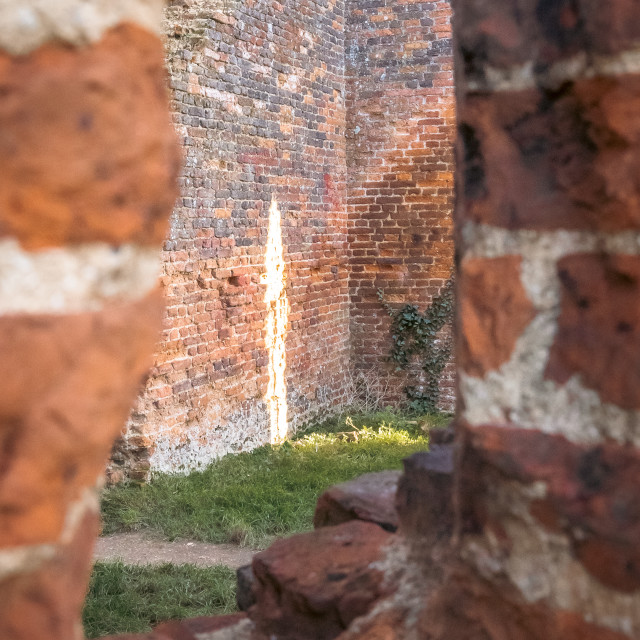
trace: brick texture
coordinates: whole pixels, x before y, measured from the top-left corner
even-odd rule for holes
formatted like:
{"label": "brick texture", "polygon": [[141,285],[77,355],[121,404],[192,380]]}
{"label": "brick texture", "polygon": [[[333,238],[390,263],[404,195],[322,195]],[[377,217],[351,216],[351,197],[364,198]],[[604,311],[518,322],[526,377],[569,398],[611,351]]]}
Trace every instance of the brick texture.
{"label": "brick texture", "polygon": [[603,401],[611,402],[626,409],[638,409],[640,405],[638,373],[639,343],[637,330],[638,308],[638,289],[640,278],[640,256],[608,256],[587,254],[568,256],[558,263],[559,277],[563,286],[562,308],[557,336],[550,354],[548,376],[565,383],[575,372],[580,374],[586,386],[598,391]]}
{"label": "brick texture", "polygon": [[[174,146],[175,136],[166,127],[166,111],[156,97],[162,94],[166,78],[162,65],[161,44],[153,34],[133,25],[122,25],[108,33],[102,41],[79,52],[53,44],[42,47],[30,55],[16,58],[0,53],[0,93],[7,98],[0,105],[4,134],[0,143],[0,173],[7,178],[0,183],[0,237],[13,236],[28,248],[56,246],[69,242],[103,241],[114,245],[132,241],[142,244],[159,245],[167,232],[165,212],[171,206],[179,158]],[[35,226],[25,212],[30,212],[39,222]],[[170,189],[158,188],[164,184],[171,185]]]}
{"label": "brick texture", "polygon": [[[147,374],[161,325],[163,304],[150,255],[159,250],[177,192],[175,181],[180,155],[169,117],[162,44],[156,33],[122,18],[117,6],[91,6],[75,6],[75,27],[87,34],[78,43],[62,43],[53,34],[66,25],[66,12],[52,10],[45,17],[28,1],[19,6],[30,31],[44,34],[18,56],[0,49],[0,285],[0,374],[5,382],[0,405],[0,638],[10,640],[81,640],[81,614],[92,565],[93,544],[99,528],[98,490],[110,450]],[[0,11],[0,26],[5,36],[19,40],[22,27],[11,21],[14,8],[6,4]],[[103,17],[110,29],[95,28]]]}
{"label": "brick texture", "polygon": [[520,279],[521,261],[516,255],[488,260],[466,260],[460,271],[458,327],[458,353],[459,365],[468,374],[482,377],[489,371],[508,361],[514,349],[517,339],[536,314],[523,288]]}
{"label": "brick texture", "polygon": [[168,304],[164,333],[148,387],[133,414],[128,432],[115,454],[116,467],[130,467],[141,478],[149,466],[172,471],[208,463],[213,457],[254,447],[269,440],[269,414],[265,399],[269,382],[268,355],[265,343],[265,258],[271,199],[277,200],[281,213],[289,318],[286,342],[289,424],[292,429],[319,414],[327,415],[343,404],[349,354],[345,192],[346,169],[344,59],[344,11],[342,2],[263,1],[252,3],[233,2],[218,6],[211,2],[174,3],[167,12],[168,56],[173,97],[174,121],[185,147],[185,166],[181,178],[182,196],[177,204],[163,255],[163,281]]}
{"label": "brick texture", "polygon": [[[391,346],[388,317],[375,295],[382,287],[392,303],[415,302],[424,307],[450,277],[453,253],[451,236],[453,101],[449,13],[446,2],[372,5],[362,2],[295,2],[215,3],[200,1],[176,2],[167,11],[168,54],[175,123],[186,151],[181,190],[163,255],[163,284],[168,303],[165,326],[151,378],[114,453],[110,479],[145,478],[150,468],[169,471],[198,467],[223,454],[250,449],[270,439],[269,408],[265,401],[270,380],[264,276],[270,205],[273,198],[280,208],[289,316],[286,337],[288,419],[290,431],[317,416],[325,417],[352,400],[354,370],[381,365]],[[444,406],[452,407],[452,367],[443,386]],[[403,379],[399,378],[387,400],[400,400]],[[380,376],[393,375],[386,367]]]}
{"label": "brick texture", "polygon": [[[391,346],[390,319],[378,300],[377,289],[383,290],[386,299],[395,307],[414,302],[423,310],[451,276],[453,261],[452,221],[455,121],[451,35],[449,2],[397,2],[389,0],[351,0],[348,5],[350,28],[347,45],[348,119],[348,205],[352,350],[355,369],[384,377],[393,376],[388,399],[397,400],[403,397],[404,375],[393,375],[393,368],[385,363]],[[443,407],[451,409],[453,404],[453,369],[451,365],[446,371],[440,387]]]}
{"label": "brick texture", "polygon": [[459,416],[457,422],[457,463],[452,504],[456,505],[455,551],[431,575],[438,585],[429,598],[420,630],[431,638],[640,638],[640,561],[636,548],[640,503],[634,488],[640,469],[638,430],[638,378],[637,297],[640,273],[636,184],[640,145],[636,118],[639,88],[637,5],[621,0],[598,6],[588,0],[524,2],[453,1],[456,14],[459,188],[456,209],[459,268]]}

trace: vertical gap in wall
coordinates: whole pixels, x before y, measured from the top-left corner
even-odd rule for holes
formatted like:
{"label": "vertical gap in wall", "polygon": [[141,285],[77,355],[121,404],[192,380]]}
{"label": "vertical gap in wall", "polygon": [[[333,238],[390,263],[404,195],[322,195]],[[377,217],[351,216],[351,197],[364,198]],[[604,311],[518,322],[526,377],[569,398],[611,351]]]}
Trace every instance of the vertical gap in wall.
{"label": "vertical gap in wall", "polygon": [[277,443],[283,441],[287,434],[288,429],[287,412],[286,351],[286,338],[289,309],[288,299],[286,293],[286,272],[282,234],[281,213],[275,198],[270,207],[268,237],[265,258],[266,272],[263,277],[263,281],[266,285],[265,301],[267,309],[266,324],[266,344],[269,355],[269,383],[266,398],[270,416],[271,443]]}

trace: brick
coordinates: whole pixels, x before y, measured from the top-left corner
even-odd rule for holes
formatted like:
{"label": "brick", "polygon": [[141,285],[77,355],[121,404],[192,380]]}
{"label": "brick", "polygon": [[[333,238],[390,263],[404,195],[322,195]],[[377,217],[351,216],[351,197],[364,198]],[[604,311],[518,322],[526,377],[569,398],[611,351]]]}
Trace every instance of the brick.
{"label": "brick", "polygon": [[0,487],[0,548],[55,542],[61,534],[68,508],[73,501],[78,500],[85,487],[94,485],[104,467],[114,439],[120,431],[151,361],[150,355],[159,334],[162,299],[156,293],[142,301],[114,306],[100,312],[66,316],[11,316],[0,318],[0,374],[4,381],[4,392],[0,399],[0,449],[3,472]]}
{"label": "brick", "polygon": [[544,602],[530,603],[519,597],[512,584],[505,581],[496,584],[482,579],[469,567],[453,559],[445,577],[436,585],[420,618],[417,631],[419,636],[435,640],[445,640],[449,638],[463,638],[473,640],[628,640],[628,636],[586,621],[579,615],[570,611],[558,610],[548,606]]}
{"label": "brick", "polygon": [[396,493],[400,472],[394,471],[387,471],[367,474],[353,480],[329,488],[319,498],[315,510],[313,522],[315,528],[337,525],[352,520],[359,520],[376,523],[387,531],[395,532],[398,526],[398,517],[395,503]]}
{"label": "brick", "polygon": [[530,62],[536,70],[545,69],[552,64],[586,52],[590,54],[614,55],[636,46],[640,35],[640,27],[637,20],[637,7],[632,0],[613,0],[595,9],[592,0],[562,0],[551,2],[524,3],[517,0],[509,0],[500,4],[479,0],[454,0],[453,5],[457,18],[457,39],[466,78],[483,79],[489,67],[506,68]]}
{"label": "brick", "polygon": [[[538,431],[518,428],[485,425],[477,428],[466,427],[466,441],[462,463],[464,473],[460,493],[463,498],[462,512],[466,514],[467,522],[486,526],[488,483],[510,480],[529,485],[536,482],[545,482],[547,489],[545,497],[532,501],[531,512],[548,530],[567,536],[578,559],[591,574],[607,587],[622,592],[635,593],[640,587],[640,557],[636,542],[640,533],[640,505],[635,488],[640,480],[640,454],[634,447],[606,442],[593,445],[576,444],[559,435],[549,435]],[[491,475],[494,470],[499,476]]]}
{"label": "brick", "polygon": [[468,374],[477,377],[482,377],[492,370],[496,369],[509,360],[518,339],[535,315],[534,307],[526,294],[520,278],[520,259],[517,255],[491,259],[466,259],[461,266],[458,287],[459,306],[458,319],[459,338],[458,351],[459,366]]}
{"label": "brick", "polygon": [[580,229],[611,232],[635,229],[640,222],[640,215],[637,210],[638,186],[633,178],[636,166],[640,159],[640,115],[635,107],[640,86],[640,76],[628,74],[613,78],[595,78],[569,83],[557,91],[531,90],[469,96],[462,103],[460,115],[459,163],[461,168],[465,211],[460,213],[466,220],[513,229],[553,230],[558,229]]}
{"label": "brick", "polygon": [[[426,69],[438,69],[451,54],[450,47],[432,47],[435,18],[442,21],[443,30],[447,32],[451,14],[449,4],[438,7],[430,3],[421,6],[417,14],[406,10],[406,3],[381,2],[376,4],[359,0],[347,6],[347,14],[352,26],[347,35],[347,51],[358,50],[358,55],[347,57],[347,81],[352,93],[349,114],[347,203],[349,219],[350,294],[352,303],[352,342],[355,367],[367,364],[372,376],[383,376],[388,382],[387,401],[405,401],[403,388],[419,370],[419,366],[406,373],[396,372],[385,362],[391,346],[388,321],[373,326],[372,317],[384,313],[376,297],[377,288],[382,288],[398,307],[405,303],[416,303],[423,310],[440,291],[441,286],[430,286],[436,278],[449,278],[453,269],[452,206],[451,201],[434,216],[437,189],[446,199],[453,196],[453,157],[455,122],[452,67],[438,79],[443,86],[439,103],[424,85],[433,81]],[[392,258],[397,264],[406,265],[393,288],[381,279],[380,269],[370,269],[361,277],[358,265],[378,263],[377,257]],[[425,159],[442,143],[449,157],[440,167],[427,165]],[[446,374],[440,382],[442,400],[453,395],[454,377]],[[420,189],[426,184],[435,191],[427,195]],[[425,110],[425,105],[433,98],[434,110]],[[452,409],[452,404],[445,402],[442,407]],[[419,262],[429,255],[431,261]]]}
{"label": "brick", "polygon": [[453,459],[454,448],[451,444],[443,445],[432,444],[429,452],[415,454],[404,461],[404,472],[399,481],[396,501],[401,533],[410,538],[446,539],[452,534],[454,522],[453,497],[454,470]]}
{"label": "brick", "polygon": [[3,134],[0,144],[0,236],[14,236],[26,247],[35,248],[59,246],[69,242],[107,242],[115,245],[130,242],[146,245],[160,245],[167,231],[166,214],[175,197],[175,181],[180,160],[174,135],[168,119],[161,43],[158,38],[138,27],[127,25],[114,28],[97,44],[76,50],[62,44],[48,44],[26,56],[15,58],[0,53],[0,124]]}
{"label": "brick", "polygon": [[384,546],[392,536],[373,523],[353,521],[334,527],[328,527],[280,541],[254,557],[253,568],[255,577],[254,590],[257,604],[248,612],[261,632],[284,639],[315,640],[334,638],[356,618],[366,613],[385,592],[382,582],[382,573],[372,565],[382,558]]}
{"label": "brick", "polygon": [[557,335],[551,350],[546,376],[560,383],[565,383],[575,374],[585,386],[598,392],[602,401],[616,404],[625,409],[640,409],[640,379],[637,364],[640,354],[639,319],[640,258],[636,256],[609,256],[597,254],[570,255],[558,261],[558,271],[562,289],[562,300]]}
{"label": "brick", "polygon": [[[344,403],[350,351],[349,320],[348,259],[346,248],[346,119],[344,61],[346,29],[344,3],[317,3],[310,0],[284,2],[280,13],[271,2],[235,3],[211,16],[210,2],[197,0],[168,7],[169,34],[167,59],[171,81],[173,119],[184,138],[187,158],[181,175],[181,196],[174,210],[174,228],[163,253],[164,288],[170,305],[164,322],[173,339],[159,346],[157,359],[185,371],[185,377],[174,381],[169,370],[155,370],[137,408],[137,426],[157,444],[169,420],[182,425],[162,450],[180,451],[181,437],[202,442],[197,454],[204,463],[225,453],[262,444],[270,438],[269,416],[263,405],[269,383],[262,368],[269,362],[265,343],[265,286],[263,282],[269,206],[274,197],[282,213],[282,232],[291,318],[287,328],[288,380],[300,397],[288,407],[291,429],[311,420],[320,411],[333,412]],[[121,457],[117,465],[134,471],[139,453],[125,436],[116,449]],[[175,469],[183,463],[175,456],[151,456],[153,468]],[[176,389],[159,405],[151,390],[155,387],[171,387]],[[306,361],[292,356],[298,344],[303,344],[310,358]],[[234,357],[236,362],[219,365],[212,379],[206,367]],[[295,314],[305,309],[319,309],[314,317],[299,318]],[[303,32],[313,34],[313,48],[304,43]],[[336,307],[328,312],[319,312],[329,299]],[[199,382],[187,388],[184,379]],[[322,363],[322,368],[310,366],[310,362]],[[224,430],[225,439],[214,436]]]}
{"label": "brick", "polygon": [[0,581],[0,637],[15,640],[68,640],[77,636],[77,629],[89,580],[94,539],[98,532],[98,513],[89,513],[83,518],[71,542],[59,548],[55,557],[33,570],[18,574]]}

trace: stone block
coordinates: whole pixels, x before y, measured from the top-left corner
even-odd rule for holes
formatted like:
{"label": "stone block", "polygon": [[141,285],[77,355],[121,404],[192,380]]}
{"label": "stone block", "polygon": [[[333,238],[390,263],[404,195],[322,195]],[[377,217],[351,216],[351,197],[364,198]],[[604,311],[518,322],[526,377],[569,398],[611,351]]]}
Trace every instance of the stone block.
{"label": "stone block", "polygon": [[361,520],[377,524],[387,531],[396,532],[398,525],[398,519],[395,503],[395,499],[398,482],[401,473],[397,471],[386,471],[382,472],[366,474],[351,481],[339,484],[330,488],[321,495],[316,506],[313,523],[315,528],[337,525],[352,520]]}
{"label": "stone block", "polygon": [[352,521],[335,527],[327,527],[279,541],[267,550],[254,556],[255,591],[257,603],[248,614],[262,633],[283,640],[329,640],[337,637],[356,618],[366,613],[385,593],[382,571],[373,564],[383,558],[385,545],[394,537],[375,524],[356,521]]}
{"label": "stone block", "polygon": [[448,537],[452,533],[454,522],[453,493],[454,483],[454,445],[434,445],[429,452],[417,453],[405,460],[405,471],[399,482],[396,501],[400,524],[399,532],[410,538],[428,538],[439,539]]}

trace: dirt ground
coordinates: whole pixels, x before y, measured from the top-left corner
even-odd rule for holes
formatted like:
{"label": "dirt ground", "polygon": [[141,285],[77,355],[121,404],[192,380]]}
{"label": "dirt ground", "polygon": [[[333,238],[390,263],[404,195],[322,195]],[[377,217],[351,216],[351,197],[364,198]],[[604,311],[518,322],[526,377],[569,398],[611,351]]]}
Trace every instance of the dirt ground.
{"label": "dirt ground", "polygon": [[191,564],[203,567],[209,567],[219,565],[224,565],[234,569],[250,563],[253,556],[258,551],[251,549],[228,544],[221,545],[179,540],[171,542],[151,537],[141,533],[125,533],[99,538],[95,550],[94,557],[96,561],[113,561],[120,560],[126,564],[133,565],[158,564],[168,563],[177,564]]}

